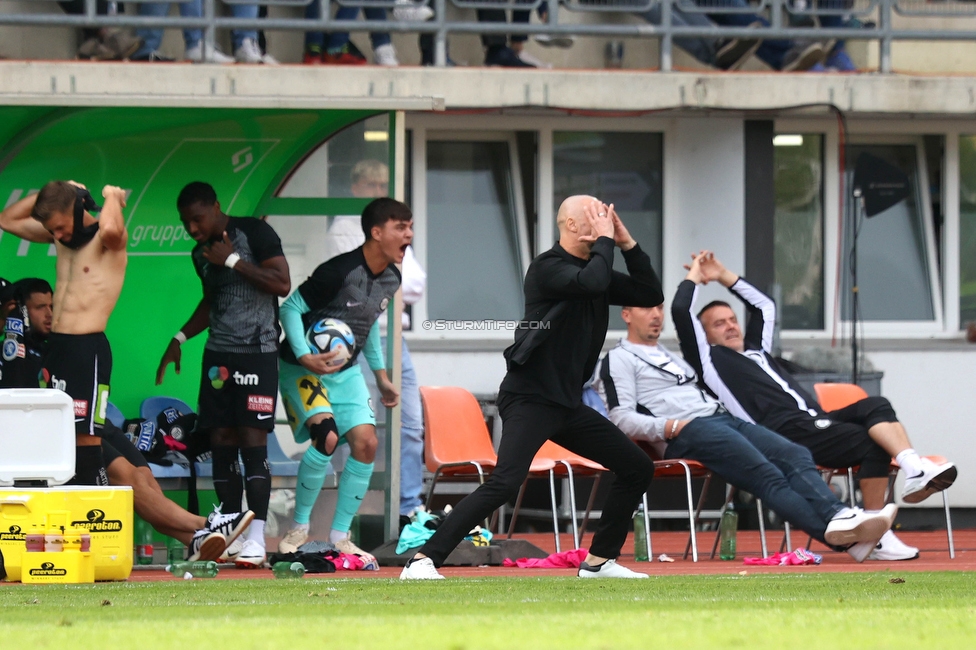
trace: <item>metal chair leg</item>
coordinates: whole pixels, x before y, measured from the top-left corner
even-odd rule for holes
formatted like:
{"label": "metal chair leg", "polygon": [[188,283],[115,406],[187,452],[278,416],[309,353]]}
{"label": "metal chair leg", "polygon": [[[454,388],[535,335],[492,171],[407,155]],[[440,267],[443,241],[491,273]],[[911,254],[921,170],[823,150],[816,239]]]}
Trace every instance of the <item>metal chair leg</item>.
{"label": "metal chair leg", "polygon": [[602,475],[602,473],[598,473],[591,488],[584,516],[579,529],[579,537],[581,541],[583,539],[595,499]]}
{"label": "metal chair leg", "polygon": [[515,524],[521,505],[528,479],[526,479],[523,483],[519,490],[513,512],[509,524],[507,538],[511,539],[514,529]]}
{"label": "metal chair leg", "polygon": [[697,541],[695,527],[695,513],[693,509],[692,479],[690,469],[686,463],[680,462],[684,469],[686,481],[686,494],[689,518],[690,540],[692,547],[692,556],[693,562],[698,562],[698,554]]}
{"label": "metal chair leg", "polygon": [[646,491],[642,496],[643,516],[645,531],[645,548],[648,560],[649,561],[653,560],[650,525],[648,500]]}
{"label": "metal chair leg", "polygon": [[756,503],[759,520],[760,540],[761,538],[762,557],[764,558],[768,557],[768,550],[765,530],[765,526],[763,508],[761,499],[756,498]]}
{"label": "metal chair leg", "polygon": [[554,471],[550,468],[549,475],[552,518],[553,518],[556,553],[561,553],[560,537],[560,533],[556,508],[555,476]]}
{"label": "metal chair leg", "polygon": [[557,461],[567,469],[567,478],[569,482],[570,502],[572,526],[574,543],[574,549],[579,549],[580,545],[580,538],[578,526],[576,505],[574,475],[572,466],[565,460]]}
{"label": "metal chair leg", "polygon": [[944,507],[947,529],[947,533],[950,559],[954,559],[955,557],[953,533],[950,510],[947,495],[947,490],[942,490],[943,503]]}

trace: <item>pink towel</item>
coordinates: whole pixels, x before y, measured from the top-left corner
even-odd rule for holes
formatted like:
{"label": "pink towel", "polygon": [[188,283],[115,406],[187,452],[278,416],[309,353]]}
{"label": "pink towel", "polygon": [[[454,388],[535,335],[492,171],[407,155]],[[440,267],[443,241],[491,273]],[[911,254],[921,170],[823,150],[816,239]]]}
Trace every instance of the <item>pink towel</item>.
{"label": "pink towel", "polygon": [[507,567],[530,568],[579,568],[580,564],[586,557],[588,553],[588,549],[576,549],[552,554],[545,558],[521,558],[514,561],[508,558],[504,559],[503,566]]}
{"label": "pink towel", "polygon": [[822,556],[817,554],[812,553],[802,548],[798,548],[789,553],[777,553],[766,558],[752,558],[748,557],[744,559],[744,564],[749,565],[776,566],[820,565],[822,561]]}

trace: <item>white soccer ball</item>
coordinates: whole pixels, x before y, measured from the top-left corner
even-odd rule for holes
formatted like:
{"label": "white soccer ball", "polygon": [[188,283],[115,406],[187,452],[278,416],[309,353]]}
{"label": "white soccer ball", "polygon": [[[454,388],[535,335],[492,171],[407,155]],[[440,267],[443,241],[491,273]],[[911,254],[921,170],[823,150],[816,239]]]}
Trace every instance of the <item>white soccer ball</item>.
{"label": "white soccer ball", "polygon": [[329,362],[330,366],[344,365],[352,355],[355,348],[355,337],[350,327],[341,320],[330,318],[318,320],[309,327],[306,333],[306,341],[314,354],[323,353],[339,349],[337,356]]}

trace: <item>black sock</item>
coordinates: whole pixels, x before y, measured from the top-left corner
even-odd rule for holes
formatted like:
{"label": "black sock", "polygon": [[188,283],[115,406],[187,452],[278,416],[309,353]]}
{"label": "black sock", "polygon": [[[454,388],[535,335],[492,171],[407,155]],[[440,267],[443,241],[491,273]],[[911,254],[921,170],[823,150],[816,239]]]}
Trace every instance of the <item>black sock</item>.
{"label": "black sock", "polygon": [[249,509],[255,513],[255,519],[263,521],[267,519],[268,509],[271,491],[271,478],[270,469],[267,459],[267,446],[241,448],[241,456],[243,460],[245,471],[245,486]]}
{"label": "black sock", "polygon": [[241,479],[238,457],[239,450],[236,446],[216,445],[212,449],[213,482],[215,492],[222,505],[222,510],[227,513],[240,512],[242,508],[243,485]]}

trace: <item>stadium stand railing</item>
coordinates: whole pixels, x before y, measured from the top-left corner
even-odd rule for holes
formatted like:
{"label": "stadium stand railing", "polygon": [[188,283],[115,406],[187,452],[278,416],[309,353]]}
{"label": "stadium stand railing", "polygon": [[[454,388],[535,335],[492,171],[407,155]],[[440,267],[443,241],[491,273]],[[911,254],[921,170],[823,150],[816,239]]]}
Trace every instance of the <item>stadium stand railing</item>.
{"label": "stadium stand railing", "polygon": [[[419,0],[413,4],[432,7],[436,15],[426,22],[398,21],[391,16],[385,21],[334,20],[333,6],[394,8],[399,0],[262,0],[261,4],[292,9],[291,15],[252,19],[223,16],[221,4],[256,4],[251,0],[204,0],[202,17],[165,16],[161,17],[140,16],[135,12],[112,15],[97,15],[95,0],[86,0],[86,13],[78,15],[64,15],[53,0],[34,0],[40,5],[50,6],[50,11],[28,13],[16,10],[24,1],[0,0],[0,5],[12,5],[10,13],[0,13],[0,25],[26,26],[204,28],[206,42],[213,44],[217,30],[240,29],[259,29],[300,31],[379,31],[434,34],[436,66],[447,65],[446,46],[448,34],[543,34],[629,38],[660,38],[660,71],[671,71],[673,38],[685,36],[708,36],[727,38],[848,39],[879,43],[879,68],[884,74],[892,70],[891,44],[897,40],[932,41],[976,41],[976,29],[964,22],[960,28],[947,28],[945,19],[929,26],[915,19],[910,26],[894,28],[893,15],[916,18],[976,18],[976,1],[953,0],[746,0],[745,6],[729,6],[731,0],[552,0],[545,23],[477,22],[473,11],[462,11],[460,16],[452,17],[447,10],[448,2],[459,10],[489,9],[535,11],[543,0]],[[671,15],[675,9],[688,13],[726,14],[758,13],[768,17],[769,26],[708,26],[671,25]],[[638,16],[660,6],[661,24],[638,22],[579,23],[560,20],[561,12],[605,12]],[[851,26],[827,28],[809,24],[816,16],[854,17]],[[320,20],[304,19],[297,11],[313,2],[322,3]],[[152,0],[129,0],[128,5]]]}

